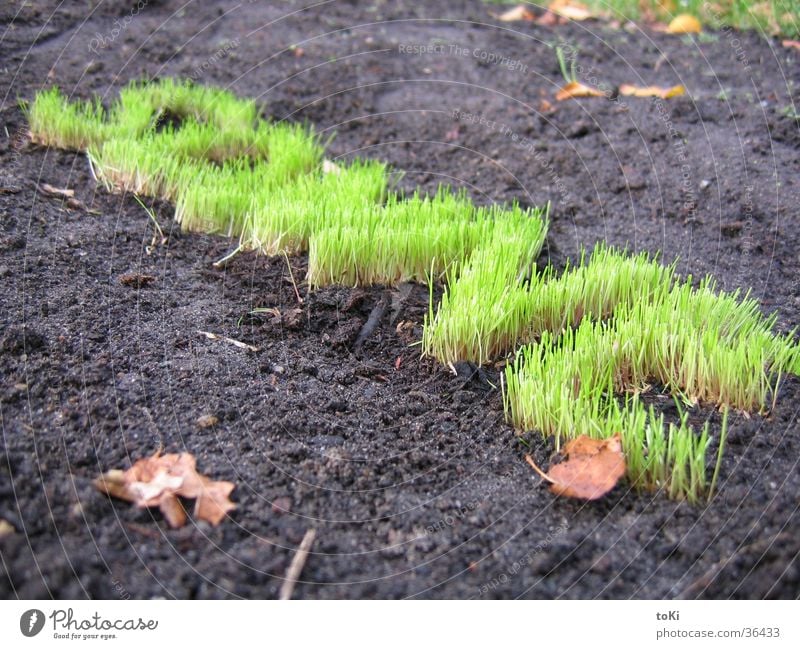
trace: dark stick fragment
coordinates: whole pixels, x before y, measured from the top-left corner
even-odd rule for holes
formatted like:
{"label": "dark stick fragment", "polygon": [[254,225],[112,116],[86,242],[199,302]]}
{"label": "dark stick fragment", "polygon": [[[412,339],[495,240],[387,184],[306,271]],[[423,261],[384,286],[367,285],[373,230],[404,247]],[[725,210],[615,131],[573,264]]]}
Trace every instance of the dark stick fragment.
{"label": "dark stick fragment", "polygon": [[390,293],[387,289],[383,293],[380,299],[371,312],[367,320],[360,331],[353,346],[353,352],[358,353],[365,342],[374,332],[380,323],[390,302]]}
{"label": "dark stick fragment", "polygon": [[471,384],[482,390],[488,390],[492,387],[487,374],[483,367],[481,367],[470,361],[457,361],[453,366],[456,376],[462,380],[462,390]]}

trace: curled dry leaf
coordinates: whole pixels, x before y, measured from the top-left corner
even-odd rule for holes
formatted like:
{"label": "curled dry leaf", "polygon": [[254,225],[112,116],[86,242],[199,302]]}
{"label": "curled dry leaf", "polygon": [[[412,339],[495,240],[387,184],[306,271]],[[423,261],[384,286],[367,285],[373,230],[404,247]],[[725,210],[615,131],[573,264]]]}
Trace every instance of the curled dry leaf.
{"label": "curled dry leaf", "polygon": [[573,0],[554,0],[548,6],[549,11],[561,17],[576,21],[582,21],[594,16],[587,6]]}
{"label": "curled dry leaf", "polygon": [[792,48],[800,50],[800,41],[796,40],[783,40],[782,45],[787,48]]}
{"label": "curled dry leaf", "polygon": [[105,473],[94,482],[98,490],[113,497],[131,502],[142,508],[158,506],[170,526],[174,528],[180,527],[186,523],[186,514],[178,497],[195,499],[194,516],[217,526],[228,512],[235,509],[235,504],[229,500],[229,495],[235,487],[233,483],[213,480],[198,473],[194,456],[190,453],[170,454],[163,455],[159,453],[139,460],[126,470],[112,470]]}
{"label": "curled dry leaf", "polygon": [[690,14],[682,14],[675,17],[669,24],[666,30],[666,33],[677,34],[700,33],[702,28],[699,20]]}
{"label": "curled dry leaf", "polygon": [[498,20],[505,22],[511,22],[523,20],[531,21],[534,20],[535,16],[526,6],[522,4],[510,9],[498,16]]}
{"label": "curled dry leaf", "polygon": [[557,495],[588,500],[596,500],[611,491],[625,472],[626,464],[622,450],[620,434],[604,440],[596,440],[583,435],[569,442],[564,449],[566,460],[553,465],[546,474],[535,465],[530,456],[525,456],[528,462],[550,485],[551,491]]}
{"label": "curled dry leaf", "polygon": [[681,85],[665,88],[654,86],[641,87],[629,84],[622,84],[619,88],[619,94],[628,96],[641,97],[659,97],[663,99],[667,99],[686,94],[685,86]]}
{"label": "curled dry leaf", "polygon": [[562,87],[556,94],[556,101],[563,101],[572,98],[595,97],[604,97],[605,93],[600,90],[575,81],[573,81]]}

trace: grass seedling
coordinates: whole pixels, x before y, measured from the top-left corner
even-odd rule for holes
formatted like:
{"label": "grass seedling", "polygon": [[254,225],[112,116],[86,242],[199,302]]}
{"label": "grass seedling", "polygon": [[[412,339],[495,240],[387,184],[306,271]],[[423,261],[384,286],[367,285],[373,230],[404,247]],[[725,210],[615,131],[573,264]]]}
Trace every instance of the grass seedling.
{"label": "grass seedling", "polygon": [[719,445],[717,454],[717,458],[708,494],[709,503],[712,500],[718,479],[721,467],[723,455],[727,438],[728,420],[729,412],[729,408],[723,408],[723,417],[721,429]]}
{"label": "grass seedling", "polygon": [[561,74],[566,84],[577,83],[576,64],[576,57],[571,57],[569,68],[568,68],[564,52],[564,48],[560,46],[556,46],[556,54]]}
{"label": "grass seedling", "polygon": [[134,194],[134,198],[145,211],[147,214],[154,227],[155,233],[152,239],[148,250],[148,254],[153,247],[157,245],[163,245],[167,242],[167,238],[164,234],[162,229],[159,224],[152,208],[147,207],[138,196]]}

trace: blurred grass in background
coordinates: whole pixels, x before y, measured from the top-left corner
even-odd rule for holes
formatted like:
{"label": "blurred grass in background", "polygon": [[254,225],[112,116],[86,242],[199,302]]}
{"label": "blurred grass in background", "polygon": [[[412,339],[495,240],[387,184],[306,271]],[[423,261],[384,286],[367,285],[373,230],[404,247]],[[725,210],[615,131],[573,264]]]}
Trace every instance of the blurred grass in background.
{"label": "blurred grass in background", "polygon": [[[800,33],[800,0],[602,0],[576,0],[598,12],[610,14],[619,19],[637,20],[656,20],[668,22],[672,17],[684,13],[689,13],[700,19],[704,26],[718,29],[726,26],[738,29],[754,29],[769,35],[780,35],[788,37],[797,37]],[[534,7],[545,8],[550,3],[546,0],[539,0],[535,2],[526,2]],[[513,0],[489,0],[495,4],[514,5]]]}

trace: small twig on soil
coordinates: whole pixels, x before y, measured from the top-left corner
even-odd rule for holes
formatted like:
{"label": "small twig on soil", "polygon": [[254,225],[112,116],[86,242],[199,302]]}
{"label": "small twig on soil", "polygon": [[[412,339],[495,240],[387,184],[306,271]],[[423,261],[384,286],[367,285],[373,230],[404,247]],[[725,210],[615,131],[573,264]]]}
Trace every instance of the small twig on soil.
{"label": "small twig on soil", "polygon": [[226,264],[230,260],[238,254],[243,249],[242,245],[238,245],[233,251],[217,261],[212,263],[212,267],[219,268]]}
{"label": "small twig on soil", "polygon": [[538,467],[530,455],[526,454],[525,457],[526,462],[537,472],[542,479],[549,483],[555,483],[555,481],[551,478]]}
{"label": "small twig on soil", "polygon": [[74,197],[74,190],[70,189],[53,187],[47,183],[42,183],[36,187],[43,195],[47,196],[65,198],[70,198]]}
{"label": "small twig on soil", "polygon": [[[100,214],[96,210],[92,210],[79,200],[74,197],[74,190],[65,188],[57,188],[46,183],[42,183],[37,186],[37,190],[43,195],[47,197],[62,198],[62,205],[65,204],[68,208],[82,210],[94,214]],[[4,193],[0,188],[0,193]]]}
{"label": "small twig on soil", "polygon": [[285,580],[281,587],[279,595],[280,600],[290,600],[298,579],[306,562],[309,553],[316,536],[316,529],[310,528],[306,532],[297,551],[292,560],[286,574]]}
{"label": "small twig on soil", "polygon": [[210,332],[198,330],[198,334],[205,336],[208,340],[220,340],[231,344],[239,348],[254,352],[258,352],[259,348],[235,339]]}
{"label": "small twig on soil", "polygon": [[354,353],[358,353],[366,340],[371,336],[380,323],[390,302],[390,293],[388,290],[383,292],[382,296],[371,312],[367,320],[361,329],[353,346]]}
{"label": "small twig on soil", "polygon": [[303,304],[303,300],[300,295],[297,285],[294,278],[289,258],[287,253],[283,250],[283,254],[286,261],[289,272],[290,279],[298,302],[298,304]]}

